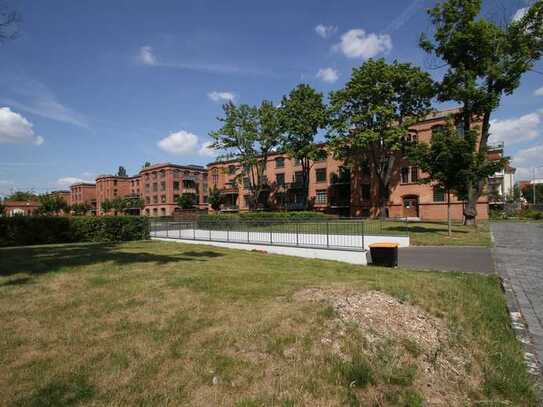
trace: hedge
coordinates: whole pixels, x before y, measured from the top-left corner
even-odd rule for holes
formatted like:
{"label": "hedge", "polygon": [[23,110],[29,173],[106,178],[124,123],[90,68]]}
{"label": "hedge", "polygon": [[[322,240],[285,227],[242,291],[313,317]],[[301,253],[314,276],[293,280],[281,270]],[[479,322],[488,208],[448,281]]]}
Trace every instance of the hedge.
{"label": "hedge", "polygon": [[17,216],[13,217],[0,217],[0,247],[10,246],[81,242],[108,242],[149,239],[149,226],[148,219],[144,217],[127,216],[103,217],[76,217]]}
{"label": "hedge", "polygon": [[320,212],[304,211],[292,211],[288,212],[244,212],[237,214],[226,214],[222,213],[214,214],[202,215],[198,218],[200,222],[219,222],[228,221],[232,222],[249,221],[324,221],[331,218],[331,216]]}

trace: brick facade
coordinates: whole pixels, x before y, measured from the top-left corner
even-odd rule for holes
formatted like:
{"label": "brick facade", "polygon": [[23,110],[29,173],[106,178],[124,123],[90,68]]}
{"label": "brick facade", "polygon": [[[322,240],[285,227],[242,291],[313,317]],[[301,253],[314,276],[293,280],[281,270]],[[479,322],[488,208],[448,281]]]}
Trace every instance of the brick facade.
{"label": "brick facade", "polygon": [[179,196],[184,193],[193,194],[198,207],[203,209],[207,207],[207,168],[200,166],[186,166],[167,163],[153,165],[145,168],[140,171],[139,178],[139,187],[145,206],[142,214],[149,216],[171,216],[178,208],[176,201]]}
{"label": "brick facade", "polygon": [[130,195],[131,191],[131,178],[125,176],[101,175],[96,178],[96,209],[97,215],[102,216],[100,215],[114,214],[113,211],[106,213],[102,210],[102,203],[107,200],[111,201],[117,198],[122,198]]}
{"label": "brick facade", "polygon": [[[325,160],[312,163],[309,179],[309,202],[313,209],[344,216],[363,217],[379,215],[379,185],[368,169],[354,168],[350,171],[343,167],[341,161],[336,160],[329,154]],[[387,206],[387,216],[392,217],[400,217],[417,218],[425,220],[442,220],[447,218],[447,198],[442,190],[430,184],[422,184],[417,181],[426,176],[419,169],[413,166],[404,158],[398,157],[392,176],[390,197]],[[270,191],[264,197],[277,209],[297,209],[299,184],[297,177],[301,168],[295,161],[284,154],[274,153],[268,158],[266,166],[266,176]],[[215,187],[222,193],[223,203],[221,211],[244,211],[249,209],[246,200],[247,191],[243,184],[239,162],[232,161],[210,163],[208,167],[211,187]],[[447,120],[451,117],[456,118],[460,110],[454,109],[447,111],[434,113],[410,128],[410,137],[418,142],[431,142],[432,132],[447,124]],[[453,219],[462,219],[464,203],[451,193],[451,212]],[[483,195],[477,205],[479,219],[488,219],[488,199]],[[489,156],[490,159],[498,159],[502,156]],[[286,205],[280,202],[286,196]]]}
{"label": "brick facade", "polygon": [[71,206],[84,203],[91,207],[90,214],[95,215],[96,213],[96,185],[91,183],[77,183],[70,186],[71,195]]}

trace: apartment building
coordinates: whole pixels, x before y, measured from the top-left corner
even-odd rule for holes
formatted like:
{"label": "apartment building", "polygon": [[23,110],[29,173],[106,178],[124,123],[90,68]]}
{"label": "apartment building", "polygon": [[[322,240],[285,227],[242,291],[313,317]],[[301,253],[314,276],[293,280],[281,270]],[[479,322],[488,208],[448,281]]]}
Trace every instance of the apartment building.
{"label": "apartment building", "polygon": [[53,191],[49,194],[52,195],[54,197],[58,197],[62,199],[69,205],[71,205],[71,191],[69,190],[59,190],[57,191]]}
{"label": "apartment building", "polygon": [[123,198],[131,194],[131,179],[127,176],[101,175],[96,178],[96,211],[98,216],[106,215],[112,213],[105,213],[102,208],[102,203],[105,201],[111,201],[117,198]]}
{"label": "apartment building", "polygon": [[207,170],[204,166],[190,165],[179,165],[168,163],[160,163],[144,168],[140,171],[138,183],[133,182],[133,190],[139,188],[145,206],[143,212],[147,216],[171,216],[178,208],[176,201],[181,194],[191,194],[198,208],[204,209],[207,208],[207,194],[208,190],[207,175]]}
{"label": "apartment building", "polygon": [[71,195],[70,202],[71,206],[78,204],[86,204],[90,206],[89,214],[96,215],[96,184],[92,183],[77,183],[70,186]]}
{"label": "apartment building", "polygon": [[[355,168],[351,171],[328,153],[325,160],[312,162],[309,178],[309,202],[313,209],[343,216],[365,217],[379,215],[379,187],[377,181],[367,168]],[[412,165],[404,158],[398,157],[391,184],[391,192],[387,206],[387,216],[414,218],[429,220],[441,220],[447,218],[447,198],[444,190],[435,185],[418,183],[424,175],[417,167]],[[274,209],[301,209],[304,202],[300,163],[281,153],[273,153],[267,159],[264,182],[267,186],[258,199],[260,204],[266,202]],[[222,196],[221,211],[244,211],[249,209],[248,200],[248,180],[243,175],[239,162],[233,161],[209,163],[208,168],[210,176],[210,187],[218,189]],[[431,114],[410,129],[409,138],[414,142],[430,142],[433,132],[440,131],[452,116],[459,126],[459,108]],[[451,211],[453,219],[463,219],[463,203],[454,194],[451,198]],[[479,219],[488,219],[488,199],[483,195],[477,205]],[[492,159],[501,159],[501,154],[488,156]]]}
{"label": "apartment building", "polygon": [[39,201],[35,200],[23,201],[5,200],[0,202],[5,206],[4,213],[5,216],[30,216],[34,215],[40,206]]}

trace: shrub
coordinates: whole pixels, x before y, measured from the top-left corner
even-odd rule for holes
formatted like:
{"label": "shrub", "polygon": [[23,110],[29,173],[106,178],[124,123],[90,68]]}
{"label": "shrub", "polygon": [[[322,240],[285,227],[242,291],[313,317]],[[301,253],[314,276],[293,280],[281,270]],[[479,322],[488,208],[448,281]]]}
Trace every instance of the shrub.
{"label": "shrub", "polygon": [[148,219],[143,217],[126,216],[112,217],[44,217],[40,216],[34,217],[21,217],[0,217],[0,246],[11,246],[77,242],[110,242],[148,239],[149,235]]}
{"label": "shrub", "polygon": [[532,209],[525,209],[519,212],[519,217],[521,218],[528,219],[539,220],[543,219],[543,213],[539,211]]}
{"label": "shrub", "polygon": [[275,221],[279,222],[284,221],[286,222],[291,221],[325,221],[332,218],[331,216],[320,212],[302,211],[293,211],[291,212],[244,212],[237,214],[223,214],[225,213],[203,215],[198,219],[202,222],[238,222],[249,221],[253,222],[264,221],[264,222]]}

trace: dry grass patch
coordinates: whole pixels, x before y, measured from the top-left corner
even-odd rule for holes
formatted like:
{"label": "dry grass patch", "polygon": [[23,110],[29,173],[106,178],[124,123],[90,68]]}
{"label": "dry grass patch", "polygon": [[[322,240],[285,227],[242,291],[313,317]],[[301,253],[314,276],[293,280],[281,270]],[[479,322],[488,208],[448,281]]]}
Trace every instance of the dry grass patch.
{"label": "dry grass patch", "polygon": [[479,402],[525,406],[536,406],[532,385],[524,367],[520,348],[510,329],[504,299],[495,277],[358,267],[345,264],[197,246],[152,242],[134,242],[118,245],[70,245],[0,250],[0,405],[43,406],[81,405],[306,406],[366,405],[371,406],[468,405]]}

